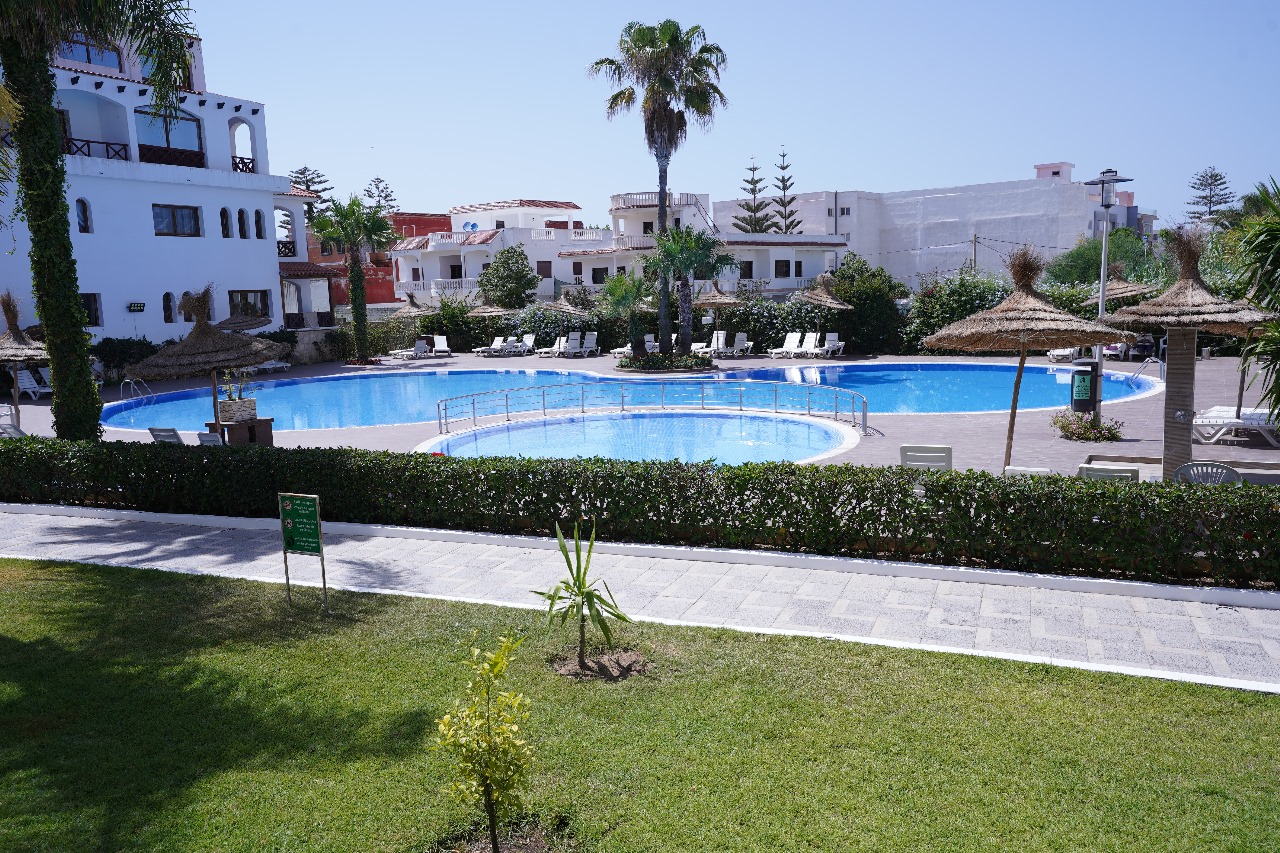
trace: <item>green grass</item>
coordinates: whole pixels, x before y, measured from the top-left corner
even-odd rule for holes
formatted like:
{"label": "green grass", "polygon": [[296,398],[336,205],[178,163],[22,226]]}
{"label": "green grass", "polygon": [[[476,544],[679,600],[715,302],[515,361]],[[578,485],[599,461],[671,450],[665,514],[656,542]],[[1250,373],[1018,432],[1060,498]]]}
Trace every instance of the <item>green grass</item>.
{"label": "green grass", "polygon": [[459,645],[518,629],[532,632],[513,673],[513,685],[532,698],[531,738],[537,752],[529,809],[547,818],[564,817],[587,850],[1083,849],[1280,849],[1280,697],[994,660],[793,638],[647,625],[622,626],[622,639],[654,661],[653,674],[616,684],[573,684],[550,672],[545,659],[569,645],[567,634],[545,635],[538,613],[385,596],[334,594],[335,618],[320,618],[315,590],[295,591],[298,608],[288,612],[278,586],[156,572],[0,560],[0,850],[303,850],[418,851],[475,823],[478,816],[447,798],[445,756],[431,750],[435,718],[450,706],[464,679]]}

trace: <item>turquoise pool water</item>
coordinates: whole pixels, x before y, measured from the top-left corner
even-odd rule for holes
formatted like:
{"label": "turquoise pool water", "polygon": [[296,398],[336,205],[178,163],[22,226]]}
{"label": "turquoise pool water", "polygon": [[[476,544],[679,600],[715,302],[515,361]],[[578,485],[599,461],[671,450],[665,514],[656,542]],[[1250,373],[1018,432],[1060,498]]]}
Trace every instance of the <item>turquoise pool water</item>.
{"label": "turquoise pool water", "polygon": [[[327,429],[436,421],[439,400],[486,391],[527,389],[515,396],[512,411],[540,409],[543,386],[585,384],[587,388],[547,389],[549,409],[618,404],[618,381],[626,384],[626,405],[701,403],[696,384],[681,389],[681,379],[667,379],[663,391],[653,379],[608,377],[570,370],[467,370],[459,371],[405,371],[263,381],[256,394],[259,416],[275,418],[275,430]],[[813,407],[827,409],[833,395],[815,390],[810,398],[803,385],[851,389],[866,395],[871,413],[1006,411],[1011,399],[1014,365],[949,363],[873,363],[790,366],[727,372],[719,375],[729,380],[708,393],[707,403],[735,404],[740,393],[748,406],[773,407],[774,386],[754,385],[746,379],[788,382],[796,387],[778,391],[778,408],[802,413],[811,398]],[[208,388],[201,388],[105,405],[101,422],[110,428],[139,429],[168,426],[184,430],[202,430],[212,414]],[[1018,400],[1021,408],[1061,407],[1069,404],[1069,367],[1027,366]],[[1150,391],[1157,383],[1142,376],[1130,385],[1125,374],[1104,374],[1103,399],[1118,400]],[[504,404],[500,396],[478,402],[478,415],[500,413]],[[452,413],[470,419],[469,402]]]}
{"label": "turquoise pool water", "polygon": [[424,449],[456,456],[516,456],[542,458],[602,457],[629,460],[680,460],[688,462],[713,460],[727,464],[770,461],[800,461],[832,451],[843,443],[843,435],[835,428],[813,420],[760,414],[707,412],[647,412],[573,416],[508,423],[443,438]]}

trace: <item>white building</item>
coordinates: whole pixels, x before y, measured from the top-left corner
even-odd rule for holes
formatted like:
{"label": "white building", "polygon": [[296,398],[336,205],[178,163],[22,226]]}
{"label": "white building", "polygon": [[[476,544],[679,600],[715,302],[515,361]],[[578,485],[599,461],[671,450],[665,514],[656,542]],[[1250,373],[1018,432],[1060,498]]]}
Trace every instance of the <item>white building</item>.
{"label": "white building", "polygon": [[[847,241],[849,249],[889,271],[897,279],[914,286],[921,274],[953,271],[975,258],[980,269],[1003,271],[1002,256],[1018,245],[1030,243],[1050,257],[1072,248],[1080,238],[1100,235],[1104,214],[1096,188],[1072,181],[1073,164],[1064,162],[1036,165],[1033,179],[879,194],[857,190],[797,194],[797,204],[803,235],[835,235]],[[1110,210],[1110,227],[1127,226],[1148,237],[1152,232],[1156,213],[1135,207],[1132,192],[1118,192],[1118,205]],[[724,235],[737,233],[732,217],[743,215],[739,199],[714,203],[714,219]]]}
{"label": "white building", "polygon": [[[51,68],[64,129],[71,231],[81,293],[93,338],[145,336],[155,342],[180,337],[191,328],[176,308],[183,293],[214,285],[214,321],[235,313],[262,315],[282,326],[286,309],[327,318],[327,287],[314,288],[326,275],[306,264],[306,246],[278,227],[286,210],[300,224],[308,195],[291,189],[287,179],[269,173],[265,107],[260,103],[207,91],[200,40],[187,43],[192,58],[189,85],[180,94],[180,115],[158,121],[151,112],[151,93],[141,59],[129,48],[72,42],[64,45]],[[28,257],[29,233],[23,221],[13,222],[14,252],[0,256],[0,285],[14,289],[24,326],[36,322]],[[11,216],[16,187],[10,185],[0,215]]]}
{"label": "white building", "polygon": [[[610,197],[611,229],[585,228],[572,217],[580,207],[574,203],[522,199],[456,207],[449,212],[453,231],[408,238],[391,246],[397,269],[396,293],[415,292],[426,304],[435,304],[442,295],[475,298],[479,275],[501,249],[521,243],[541,282],[536,292],[539,299],[554,299],[557,283],[598,286],[616,272],[635,268],[641,256],[654,247],[658,193],[624,193]],[[720,278],[723,289],[733,291],[743,280],[765,293],[784,295],[809,284],[817,274],[833,266],[847,245],[842,238],[830,235],[750,235],[721,229],[719,235],[739,262],[739,267]],[[669,224],[716,229],[707,213],[710,196],[685,193],[669,193]]]}

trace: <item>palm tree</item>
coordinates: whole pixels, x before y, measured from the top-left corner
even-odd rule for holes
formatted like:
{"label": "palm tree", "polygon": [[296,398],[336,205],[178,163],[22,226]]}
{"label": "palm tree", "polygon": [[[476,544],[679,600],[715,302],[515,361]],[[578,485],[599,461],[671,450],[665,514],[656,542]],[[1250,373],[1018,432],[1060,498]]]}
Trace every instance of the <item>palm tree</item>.
{"label": "palm tree", "polygon": [[683,354],[690,352],[692,341],[693,296],[692,281],[696,278],[711,278],[723,271],[738,266],[738,261],[734,256],[725,252],[725,244],[709,232],[697,230],[689,226],[673,228],[656,236],[654,252],[643,260],[647,269],[657,269],[663,278],[675,278],[679,280],[679,336],[678,351]]}
{"label": "palm tree", "polygon": [[[622,87],[607,99],[607,115],[610,119],[629,110],[640,100],[646,144],[658,163],[658,233],[664,233],[667,228],[667,174],[671,157],[686,137],[689,119],[704,127],[711,125],[716,107],[725,107],[728,101],[718,85],[720,72],[727,60],[724,51],[716,44],[707,42],[703,28],[697,25],[684,29],[675,21],[668,19],[655,26],[632,22],[622,30],[616,57],[599,59],[590,66],[589,74],[606,76],[612,85]],[[659,284],[659,336],[661,353],[670,353],[670,300],[669,281],[664,275]]]}
{"label": "palm tree", "polygon": [[102,402],[92,376],[85,326],[87,319],[79,295],[77,272],[72,249],[61,122],[54,106],[55,86],[49,67],[51,57],[60,44],[77,34],[96,42],[132,45],[149,63],[149,87],[153,105],[160,114],[177,108],[178,87],[185,81],[189,65],[186,43],[196,35],[182,0],[23,0],[0,3],[0,58],[8,94],[22,115],[12,134],[17,153],[17,182],[31,239],[30,259],[36,308],[42,324],[50,360],[53,392],[52,409],[56,434],[61,438],[89,440],[98,438]]}
{"label": "palm tree", "polygon": [[359,362],[368,358],[367,309],[361,253],[362,248],[367,245],[374,251],[382,251],[398,237],[380,206],[366,204],[358,195],[352,194],[346,203],[334,202],[315,216],[311,228],[320,240],[342,244],[346,250],[356,357]]}
{"label": "palm tree", "polygon": [[[1243,264],[1239,279],[1252,301],[1269,310],[1280,310],[1280,184],[1272,177],[1270,184],[1258,183],[1256,191],[1245,197],[1253,199],[1255,213],[1243,221],[1240,247]],[[1264,384],[1261,400],[1273,412],[1280,412],[1280,324],[1265,325],[1260,336],[1247,348],[1246,355],[1262,364]]]}
{"label": "palm tree", "polygon": [[628,338],[632,351],[632,355],[637,358],[642,357],[648,352],[644,340],[645,330],[643,315],[648,301],[655,293],[654,283],[647,276],[640,276],[631,271],[617,273],[606,280],[601,292],[602,299],[610,313],[626,318],[628,325]]}

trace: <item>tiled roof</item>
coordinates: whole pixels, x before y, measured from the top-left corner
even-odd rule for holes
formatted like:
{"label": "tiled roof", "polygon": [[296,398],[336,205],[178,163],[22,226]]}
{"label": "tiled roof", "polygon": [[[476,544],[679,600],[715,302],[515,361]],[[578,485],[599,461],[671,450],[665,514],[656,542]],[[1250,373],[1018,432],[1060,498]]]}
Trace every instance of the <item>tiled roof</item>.
{"label": "tiled roof", "polygon": [[735,246],[784,247],[803,248],[845,248],[847,244],[844,240],[836,241],[809,242],[799,241],[772,241],[747,239],[737,239],[732,236],[725,236],[724,242],[727,247],[731,249]]}
{"label": "tiled roof", "polygon": [[[483,245],[491,242],[500,232],[496,230],[486,230],[469,233],[462,242],[440,243],[441,246],[468,246]],[[390,246],[391,251],[418,250],[428,247],[431,235],[419,235],[398,241]]]}
{"label": "tiled roof", "polygon": [[289,190],[283,193],[278,193],[275,195],[318,199],[322,198],[319,194],[291,184]]}
{"label": "tiled roof", "polygon": [[525,199],[513,200],[458,206],[451,209],[449,214],[459,214],[501,210],[515,208],[535,208],[576,210],[581,209],[579,205],[571,202]]}
{"label": "tiled roof", "polygon": [[393,243],[389,248],[390,251],[397,251],[414,250],[426,248],[429,242],[429,235],[420,235],[409,237]]}
{"label": "tiled roof", "polygon": [[562,251],[558,253],[558,257],[571,257],[586,256],[609,255],[624,252],[643,251],[638,249],[626,249],[605,248],[601,249],[577,250]]}
{"label": "tiled roof", "polygon": [[281,278],[326,278],[343,277],[347,273],[340,267],[332,267],[309,262],[297,262],[283,261],[279,263]]}

